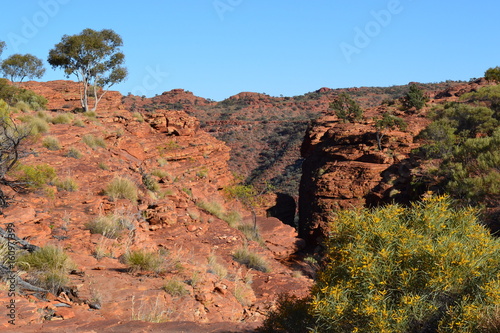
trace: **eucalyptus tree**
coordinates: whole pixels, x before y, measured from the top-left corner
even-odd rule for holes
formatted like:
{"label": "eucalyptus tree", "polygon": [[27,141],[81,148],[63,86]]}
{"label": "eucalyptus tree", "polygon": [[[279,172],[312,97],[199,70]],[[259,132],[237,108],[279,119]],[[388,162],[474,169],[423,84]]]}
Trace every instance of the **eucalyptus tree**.
{"label": "eucalyptus tree", "polygon": [[123,45],[122,38],[111,29],[104,29],[100,31],[96,31],[91,29],[84,29],[80,34],[74,35],[64,35],[60,43],[56,44],[54,48],[49,51],[48,63],[55,69],[59,68],[63,69],[67,77],[71,75],[75,75],[81,84],[80,96],[82,108],[86,111],[90,111],[89,104],[90,97],[94,97],[94,104],[91,110],[95,111],[99,102],[110,87],[124,80],[127,75],[127,69],[123,66],[125,58],[124,54],[119,50]]}
{"label": "eucalyptus tree", "polygon": [[20,83],[26,78],[31,79],[36,78],[40,78],[44,75],[45,71],[42,60],[31,54],[13,54],[3,61],[0,66],[0,69],[3,74],[12,81]]}

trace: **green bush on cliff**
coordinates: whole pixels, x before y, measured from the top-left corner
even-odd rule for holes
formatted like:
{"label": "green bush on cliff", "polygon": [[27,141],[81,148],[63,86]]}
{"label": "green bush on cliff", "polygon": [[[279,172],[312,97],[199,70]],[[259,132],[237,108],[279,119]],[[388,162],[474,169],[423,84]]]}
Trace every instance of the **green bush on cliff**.
{"label": "green bush on cliff", "polygon": [[425,94],[424,90],[420,88],[415,84],[411,84],[405,96],[401,100],[404,110],[410,110],[413,108],[419,110],[423,108],[428,100],[428,98]]}
{"label": "green bush on cliff", "polygon": [[[478,223],[475,209],[452,210],[450,201],[446,196],[430,197],[408,208],[394,205],[372,210],[364,209],[338,212],[330,224],[331,234],[326,243],[326,263],[319,273],[316,283],[311,292],[311,299],[297,303],[289,300],[281,304],[277,311],[269,316],[264,327],[294,327],[294,330],[283,329],[276,332],[451,332],[491,332],[500,321],[498,310],[500,299],[500,240],[491,236],[487,230]],[[299,307],[309,315],[303,316],[292,325],[294,318],[289,318]]]}
{"label": "green bush on cliff", "polygon": [[42,96],[38,95],[30,90],[20,88],[13,85],[9,84],[7,79],[0,78],[0,98],[6,101],[10,105],[15,105],[19,102],[23,102],[27,104],[33,110],[41,110],[45,108],[47,104],[47,100]]}
{"label": "green bush on cliff", "polygon": [[438,159],[439,165],[437,172],[433,176],[428,172],[423,172],[442,189],[449,192],[452,196],[467,204],[479,205],[484,204],[495,206],[500,200],[500,153],[498,148],[500,143],[500,132],[498,128],[499,122],[496,118],[498,114],[490,108],[483,106],[473,106],[456,103],[450,103],[432,110],[431,116],[434,121],[423,130],[418,136],[426,141],[419,150],[420,155],[425,159]]}
{"label": "green bush on cliff", "polygon": [[350,95],[345,92],[343,92],[332,101],[329,107],[334,110],[335,113],[339,119],[345,122],[354,122],[362,120],[364,112],[356,101],[350,97]]}

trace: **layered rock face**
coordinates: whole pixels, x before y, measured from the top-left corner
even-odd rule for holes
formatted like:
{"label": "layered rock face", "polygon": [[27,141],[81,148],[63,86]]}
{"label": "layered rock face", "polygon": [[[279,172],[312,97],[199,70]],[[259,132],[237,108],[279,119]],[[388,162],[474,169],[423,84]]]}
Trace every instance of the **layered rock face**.
{"label": "layered rock face", "polygon": [[[406,183],[408,179],[403,179],[406,175],[402,172],[409,152],[413,146],[413,138],[414,132],[403,132],[395,131],[385,134],[383,142],[383,150],[378,152],[376,134],[373,123],[352,124],[339,122],[335,116],[330,115],[321,118],[312,125],[307,132],[301,151],[304,161],[299,193],[299,235],[307,241],[312,246],[320,244],[328,232],[328,222],[335,210],[374,205],[383,200],[385,196],[396,184],[393,180],[397,180],[400,185]],[[392,179],[393,185],[381,185]],[[413,130],[417,130],[422,126],[416,126]],[[392,174],[397,163],[396,173]]]}
{"label": "layered rock face", "polygon": [[[392,107],[382,106],[366,109],[365,114],[365,121],[360,123],[341,123],[334,114],[325,114],[309,126],[301,148],[301,154],[304,160],[299,193],[299,237],[304,238],[311,247],[319,245],[328,234],[328,223],[337,209],[347,209],[359,207],[369,207],[390,202],[408,202],[416,198],[409,183],[413,180],[412,171],[415,165],[410,156],[411,150],[419,147],[420,143],[415,142],[415,136],[431,121],[425,117],[434,104],[458,101],[463,94],[476,90],[488,83],[483,78],[472,82],[454,86],[448,89],[429,93],[431,99],[427,107],[418,112],[403,112]],[[388,110],[406,121],[408,128],[404,131],[383,131],[382,150],[378,149],[375,125],[375,119]]]}

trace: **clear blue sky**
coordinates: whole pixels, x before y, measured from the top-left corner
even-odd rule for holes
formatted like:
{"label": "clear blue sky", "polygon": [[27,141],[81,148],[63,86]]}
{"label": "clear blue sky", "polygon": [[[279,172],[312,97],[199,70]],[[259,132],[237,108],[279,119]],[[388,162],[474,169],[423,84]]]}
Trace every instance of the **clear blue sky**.
{"label": "clear blue sky", "polygon": [[[129,76],[126,81],[111,88],[125,94],[129,92],[151,96],[176,88],[188,89],[198,96],[220,100],[243,91],[248,91],[289,96],[299,95],[324,87],[334,88],[407,84],[411,81],[436,82],[447,80],[464,80],[482,76],[487,68],[500,65],[500,36],[498,16],[500,5],[498,0],[469,1],[393,0],[145,0],[140,1],[78,0],[21,0],[2,3],[0,39],[7,42],[7,48],[2,55],[3,59],[14,53],[31,53],[46,61],[48,51],[66,34],[71,35],[79,33],[86,28],[100,30],[109,27],[122,36]],[[47,63],[47,71],[42,80],[64,79],[63,71],[52,70]]]}

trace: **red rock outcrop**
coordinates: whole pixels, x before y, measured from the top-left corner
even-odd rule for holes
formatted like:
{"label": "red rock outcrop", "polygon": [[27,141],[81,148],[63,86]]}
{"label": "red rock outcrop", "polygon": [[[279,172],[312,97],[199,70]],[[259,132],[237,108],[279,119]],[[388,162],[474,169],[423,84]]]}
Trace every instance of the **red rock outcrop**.
{"label": "red rock outcrop", "polygon": [[[418,147],[420,143],[414,142],[414,138],[430,121],[424,116],[434,103],[442,103],[456,100],[466,92],[474,91],[488,83],[481,79],[476,81],[455,86],[445,91],[431,94],[433,98],[428,107],[417,113],[405,113],[393,108],[383,106],[366,109],[364,123],[340,123],[335,115],[327,114],[312,123],[309,127],[301,148],[301,155],[305,158],[299,193],[299,236],[307,241],[310,246],[317,246],[328,233],[328,222],[334,210],[358,207],[374,206],[381,203],[393,201],[407,202],[412,196],[409,185],[412,178],[411,170],[413,166],[410,156],[411,150]],[[408,125],[407,131],[390,131],[383,134],[382,151],[378,149],[374,119],[389,110],[405,120]]]}
{"label": "red rock outcrop", "polygon": [[[69,123],[50,124],[48,133],[29,143],[27,149],[33,153],[20,161],[27,165],[47,164],[55,169],[60,179],[69,177],[79,185],[76,191],[68,191],[51,183],[41,189],[25,193],[4,190],[11,195],[10,205],[0,216],[0,227],[14,222],[16,234],[36,246],[55,245],[64,249],[78,267],[70,276],[69,289],[56,295],[42,295],[25,290],[18,298],[18,327],[24,332],[123,330],[126,322],[138,330],[161,331],[242,331],[256,327],[273,305],[278,294],[284,292],[306,295],[311,279],[293,272],[283,261],[301,246],[295,230],[274,219],[258,218],[258,224],[262,231],[263,245],[247,239],[242,232],[202,207],[202,202],[218,204],[220,211],[236,211],[245,217],[251,215],[236,202],[226,200],[221,190],[234,180],[228,168],[229,148],[222,142],[200,129],[198,120],[182,111],[158,110],[154,112],[133,113],[121,103],[122,95],[110,91],[105,96],[95,119],[80,113],[68,113],[72,119]],[[79,102],[75,83],[66,81],[43,83],[28,82],[26,86],[47,97],[50,110],[65,110],[64,103]],[[164,254],[164,271],[130,273],[120,259],[126,252],[135,249],[158,251]],[[116,239],[90,233],[87,224],[98,217],[113,214],[127,221],[128,228]],[[117,176],[128,178],[138,187],[138,200],[112,199],[103,192],[109,182]],[[234,260],[233,253],[244,246],[259,254],[269,263],[270,272],[263,272],[250,269]],[[169,294],[163,290],[169,280],[179,281],[185,290],[181,296]],[[59,115],[61,111],[45,111],[45,113],[25,112],[21,116],[43,117],[49,120]],[[58,139],[61,148],[52,151],[43,146],[43,141],[48,135]],[[92,147],[85,143],[91,135],[102,140],[104,144]],[[155,325],[143,322],[157,319],[174,323]],[[9,302],[7,291],[1,290],[0,302]],[[209,257],[215,257],[221,272],[211,266]],[[154,191],[147,188],[145,179],[158,185]],[[77,150],[81,156],[75,157],[67,153]],[[5,321],[0,323],[7,330],[11,328]],[[100,304],[97,308],[94,303],[97,298]],[[143,321],[130,323],[134,318]]]}

